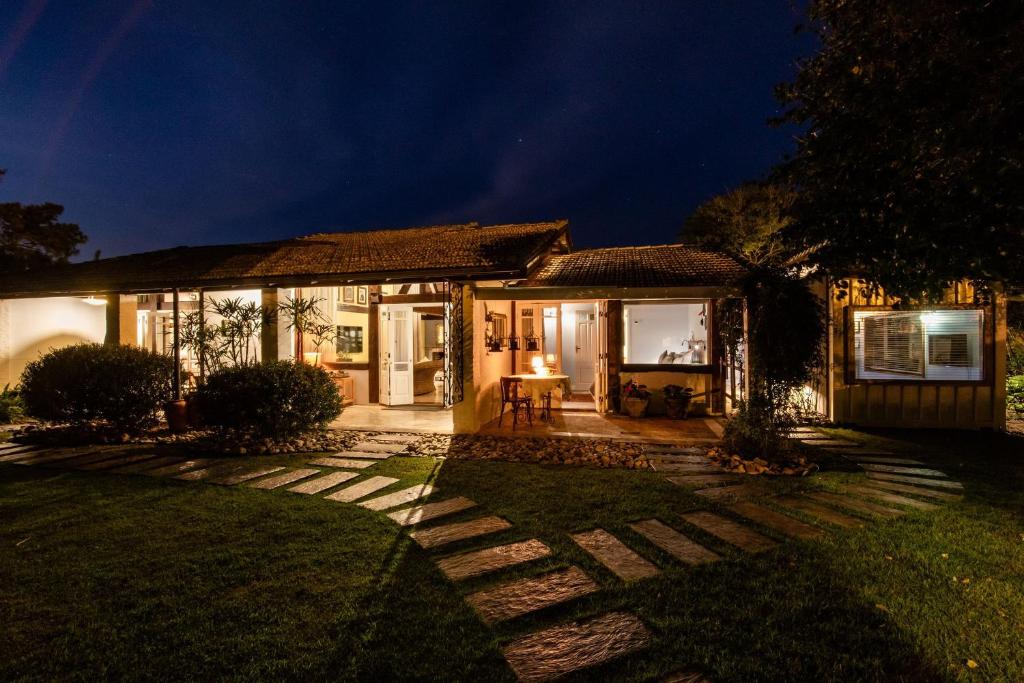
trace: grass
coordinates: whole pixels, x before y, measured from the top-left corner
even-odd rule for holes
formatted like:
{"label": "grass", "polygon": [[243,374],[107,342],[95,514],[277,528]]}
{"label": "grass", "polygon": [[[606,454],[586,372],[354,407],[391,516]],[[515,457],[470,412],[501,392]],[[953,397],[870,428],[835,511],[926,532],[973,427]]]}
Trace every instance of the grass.
{"label": "grass", "polygon": [[[963,502],[850,531],[836,531],[820,542],[788,542],[775,551],[747,557],[680,521],[679,513],[718,506],[673,485],[655,473],[551,467],[510,463],[394,458],[372,467],[372,472],[402,479],[394,488],[430,480],[440,489],[434,499],[464,494],[515,525],[506,532],[455,547],[458,551],[536,536],[552,547],[553,555],[542,561],[455,587],[436,570],[430,558],[381,515],[316,497],[97,473],[0,466],[0,612],[5,634],[0,641],[0,679],[182,678],[388,680],[512,680],[498,646],[534,629],[621,608],[637,612],[655,635],[650,649],[575,677],[580,680],[654,681],[676,670],[699,670],[716,680],[1024,680],[1024,449],[1020,438],[972,434],[834,432],[838,435],[912,454],[948,472],[967,486]],[[503,581],[575,564],[599,581],[604,590],[577,602],[487,628],[462,601],[463,594]],[[624,585],[573,544],[567,533],[597,527],[607,528],[664,570],[659,578]],[[682,567],[628,527],[628,522],[652,517],[668,522],[727,557],[727,561],[692,569]],[[832,471],[813,479],[765,484],[771,488],[830,487],[859,475]],[[452,520],[480,515],[468,510]]]}

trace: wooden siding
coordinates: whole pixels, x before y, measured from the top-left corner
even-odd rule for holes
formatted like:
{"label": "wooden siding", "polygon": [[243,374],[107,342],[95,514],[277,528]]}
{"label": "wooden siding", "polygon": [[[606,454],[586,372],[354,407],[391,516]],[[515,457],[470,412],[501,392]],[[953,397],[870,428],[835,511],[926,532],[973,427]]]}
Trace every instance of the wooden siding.
{"label": "wooden siding", "polygon": [[[1001,429],[1005,427],[1005,390],[1006,296],[1000,291],[994,292],[989,303],[984,306],[986,331],[984,336],[985,378],[979,382],[920,382],[906,381],[864,382],[853,379],[850,371],[852,347],[847,328],[852,317],[849,313],[850,306],[889,306],[892,302],[882,293],[872,296],[858,290],[855,279],[850,279],[852,286],[844,300],[838,301],[833,287],[828,301],[831,345],[830,372],[832,389],[828,413],[832,421],[863,426],[980,429]],[[974,300],[974,289],[967,283],[961,283],[947,291],[943,304],[966,305]]]}

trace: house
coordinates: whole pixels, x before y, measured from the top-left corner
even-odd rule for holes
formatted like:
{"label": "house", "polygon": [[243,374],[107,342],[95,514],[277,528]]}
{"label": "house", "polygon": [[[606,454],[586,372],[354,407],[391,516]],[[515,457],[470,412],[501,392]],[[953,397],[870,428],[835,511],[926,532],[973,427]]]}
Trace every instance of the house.
{"label": "house", "polygon": [[[82,341],[138,345],[161,353],[178,354],[186,371],[199,378],[207,365],[177,338],[175,321],[226,299],[238,299],[272,309],[292,297],[317,298],[321,312],[335,328],[336,340],[324,348],[296,335],[280,317],[264,324],[251,354],[257,358],[303,358],[332,369],[351,413],[383,428],[423,424],[446,431],[475,432],[496,420],[500,410],[500,377],[545,366],[567,376],[564,391],[552,392],[554,407],[603,415],[617,412],[621,385],[633,378],[655,390],[671,383],[693,388],[696,414],[724,415],[744,393],[743,359],[726,357],[716,339],[716,313],[727,300],[740,298],[745,266],[729,255],[683,245],[669,245],[573,250],[567,220],[485,227],[475,223],[314,235],[266,243],[177,248],[62,266],[40,272],[0,274],[0,384],[17,382],[26,363],[52,347]],[[915,323],[901,313],[884,314],[861,305],[830,306],[829,370],[807,393],[815,407],[836,420],[861,424],[954,425],[965,427],[1000,427],[1001,339],[1005,341],[1005,301],[975,305],[956,302],[922,312]]]}

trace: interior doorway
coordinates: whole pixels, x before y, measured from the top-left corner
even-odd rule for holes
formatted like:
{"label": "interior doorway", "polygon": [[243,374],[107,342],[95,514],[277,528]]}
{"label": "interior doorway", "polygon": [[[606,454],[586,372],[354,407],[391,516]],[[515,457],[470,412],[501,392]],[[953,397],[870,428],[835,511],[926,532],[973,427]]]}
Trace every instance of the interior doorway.
{"label": "interior doorway", "polygon": [[445,317],[443,304],[387,304],[380,307],[380,403],[385,406],[398,406],[432,408],[443,408],[446,365],[445,360]]}

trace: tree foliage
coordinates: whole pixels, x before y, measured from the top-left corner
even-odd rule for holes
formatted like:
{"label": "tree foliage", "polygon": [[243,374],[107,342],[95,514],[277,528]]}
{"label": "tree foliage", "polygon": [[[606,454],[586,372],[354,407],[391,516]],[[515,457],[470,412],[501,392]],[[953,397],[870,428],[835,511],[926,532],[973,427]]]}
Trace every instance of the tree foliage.
{"label": "tree foliage", "polygon": [[685,222],[681,236],[683,241],[741,256],[755,266],[778,262],[793,254],[792,250],[783,239],[782,230],[792,222],[791,209],[794,199],[794,193],[785,185],[766,183],[746,183],[731,191],[715,197],[700,205]]}
{"label": "tree foliage", "polygon": [[783,165],[778,176],[795,187],[795,222],[788,232],[805,247],[817,247],[811,259],[835,275],[854,273],[898,296],[912,299],[936,295],[947,282],[964,277],[980,280],[1020,280],[1024,269],[1024,53],[1024,5],[1018,0],[942,0],[898,2],[878,0],[812,0],[808,8],[810,27],[822,45],[815,55],[800,62],[794,81],[778,87],[777,96],[787,109],[779,120],[803,127],[795,155]]}
{"label": "tree foliage", "polygon": [[[0,203],[0,270],[8,271],[35,268],[56,263],[63,263],[79,252],[78,248],[88,239],[77,224],[63,222],[59,220],[64,210],[62,206],[51,203],[28,205],[17,203]],[[0,168],[0,179],[6,172]]]}

